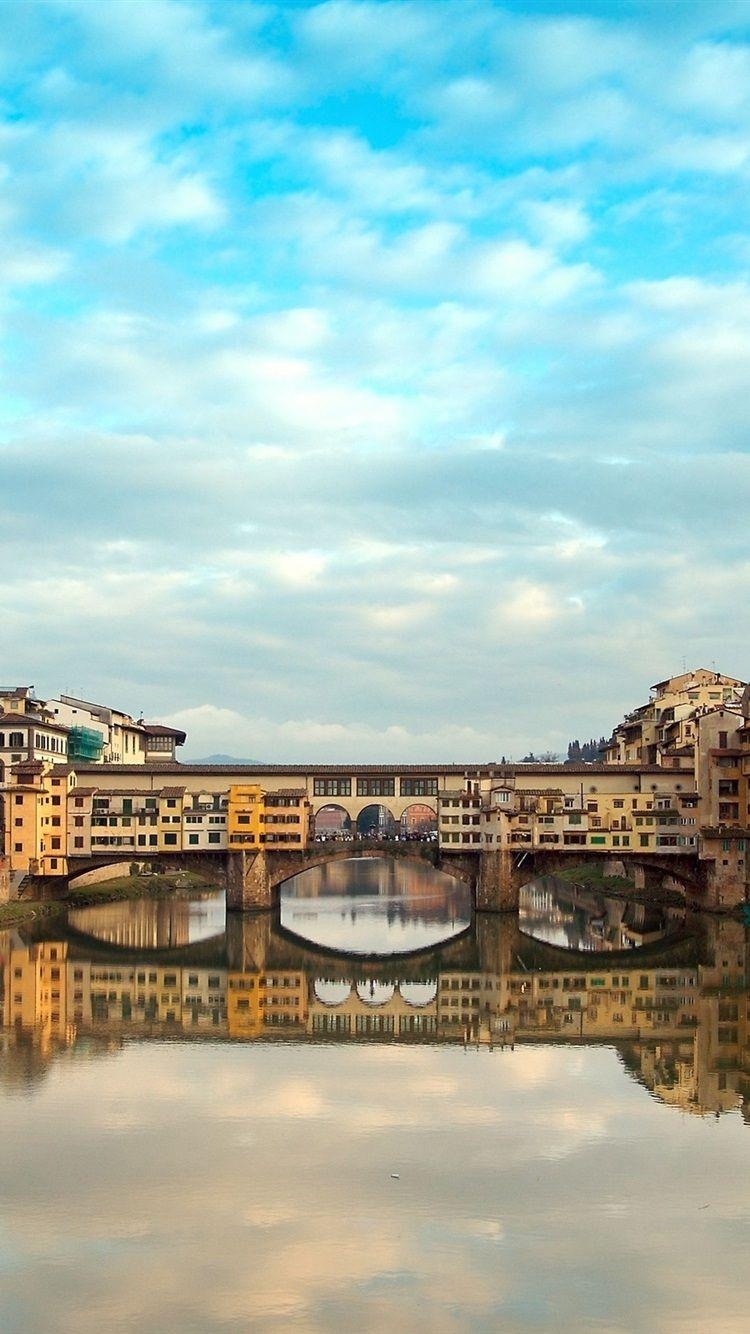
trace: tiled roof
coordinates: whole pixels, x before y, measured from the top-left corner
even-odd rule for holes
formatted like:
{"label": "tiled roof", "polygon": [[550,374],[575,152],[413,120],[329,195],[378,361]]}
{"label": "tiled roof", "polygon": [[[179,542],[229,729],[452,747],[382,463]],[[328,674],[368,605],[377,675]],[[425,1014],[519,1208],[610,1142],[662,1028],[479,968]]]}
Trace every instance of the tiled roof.
{"label": "tiled roof", "polygon": [[171,736],[177,738],[182,738],[182,744],[186,740],[187,733],[179,729],[156,723],[144,723],[141,724],[143,730],[147,735],[162,736]]}
{"label": "tiled roof", "polygon": [[182,775],[213,777],[228,774],[254,779],[279,776],[310,778],[318,776],[380,776],[476,778],[496,778],[500,780],[520,774],[541,776],[583,776],[649,774],[661,774],[664,770],[658,765],[585,763],[581,764],[505,764],[485,762],[479,764],[455,763],[414,765],[352,764],[210,764],[198,765],[174,760],[162,763],[150,761],[147,765],[103,764],[76,764],[76,772],[93,774]]}
{"label": "tiled roof", "polygon": [[46,730],[50,730],[68,734],[69,728],[53,722],[48,722],[37,715],[23,714],[8,712],[0,714],[0,726],[21,725],[32,728],[40,727]]}

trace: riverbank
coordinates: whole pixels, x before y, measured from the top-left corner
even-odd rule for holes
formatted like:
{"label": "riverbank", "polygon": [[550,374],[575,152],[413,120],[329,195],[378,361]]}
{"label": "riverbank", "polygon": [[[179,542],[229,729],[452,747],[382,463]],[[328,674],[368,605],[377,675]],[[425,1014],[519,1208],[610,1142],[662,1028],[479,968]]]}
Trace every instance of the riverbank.
{"label": "riverbank", "polygon": [[604,875],[597,866],[578,866],[567,870],[556,872],[554,877],[564,880],[574,888],[599,892],[611,898],[624,899],[639,903],[669,907],[686,908],[685,896],[678,891],[660,886],[638,889],[628,877]]}
{"label": "riverbank", "polygon": [[193,898],[205,893],[220,892],[222,887],[191,871],[161,874],[132,876],[128,875],[96,884],[70,888],[65,896],[55,900],[35,901],[16,901],[0,904],[0,930],[9,929],[40,918],[58,915],[70,908],[98,905],[128,900],[148,899],[153,900]]}

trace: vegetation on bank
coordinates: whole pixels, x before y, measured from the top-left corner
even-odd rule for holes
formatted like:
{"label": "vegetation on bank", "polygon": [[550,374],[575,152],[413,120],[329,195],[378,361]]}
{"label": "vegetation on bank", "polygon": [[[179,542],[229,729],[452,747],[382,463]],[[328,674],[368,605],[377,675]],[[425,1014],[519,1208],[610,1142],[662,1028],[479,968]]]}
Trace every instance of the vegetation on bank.
{"label": "vegetation on bank", "polygon": [[19,900],[0,904],[0,930],[13,928],[40,918],[61,914],[71,907],[80,907],[136,899],[159,899],[193,897],[202,893],[216,892],[222,887],[191,871],[153,874],[129,874],[95,884],[79,886],[70,885],[65,896],[55,900],[37,901]]}
{"label": "vegetation on bank", "polygon": [[78,886],[74,884],[69,886],[65,902],[67,906],[80,906],[143,898],[155,899],[192,897],[197,894],[219,891],[222,887],[197,873],[182,871],[179,872],[125,875],[98,883]]}
{"label": "vegetation on bank", "polygon": [[600,866],[584,864],[554,872],[556,877],[586,888],[634,893],[635,889],[633,881],[625,876],[613,875],[605,875]]}
{"label": "vegetation on bank", "polygon": [[675,890],[662,887],[638,889],[629,877],[605,875],[598,865],[579,865],[556,872],[554,876],[580,888],[598,891],[616,898],[626,898],[636,902],[659,903],[666,905],[684,906],[684,897]]}
{"label": "vegetation on bank", "polygon": [[62,902],[13,901],[5,903],[0,903],[0,930],[13,928],[43,917],[58,915],[65,911],[67,905]]}

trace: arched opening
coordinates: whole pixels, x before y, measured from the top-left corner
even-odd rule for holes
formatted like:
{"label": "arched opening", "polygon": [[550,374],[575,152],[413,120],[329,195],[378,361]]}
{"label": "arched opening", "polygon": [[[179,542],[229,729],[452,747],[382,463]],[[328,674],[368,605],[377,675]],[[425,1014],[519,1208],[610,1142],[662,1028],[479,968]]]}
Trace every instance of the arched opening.
{"label": "arched opening", "polygon": [[319,978],[315,980],[313,987],[315,998],[323,1004],[330,1007],[341,1005],[347,1001],[351,993],[351,983],[346,980],[328,980]]}
{"label": "arched opening", "polygon": [[588,865],[580,869],[580,880],[569,878],[564,874],[538,875],[519,890],[519,928],[522,933],[546,944],[570,950],[594,952],[629,950],[666,940],[668,936],[684,927],[685,911],[683,907],[654,900],[648,903],[634,902],[625,897],[627,883],[617,882],[612,893],[607,894],[607,878],[586,879]]}
{"label": "arched opening", "polygon": [[356,987],[357,994],[360,1000],[367,1005],[376,1006],[387,1004],[393,998],[395,991],[395,984],[382,982],[372,979],[365,981],[360,981]]}
{"label": "arched opening", "polygon": [[402,999],[412,1007],[420,1008],[436,1001],[438,988],[437,981],[430,982],[401,982],[399,989]]}
{"label": "arched opening", "polygon": [[324,842],[332,840],[350,840],[352,836],[352,824],[350,816],[342,806],[335,804],[327,804],[319,809],[315,815],[314,820],[315,838],[317,842]]}
{"label": "arched opening", "polygon": [[357,818],[356,831],[358,836],[364,838],[387,839],[395,837],[398,830],[397,822],[388,808],[379,804],[370,804],[362,810]]}
{"label": "arched opening", "polygon": [[406,808],[401,817],[400,826],[401,837],[410,840],[423,840],[437,837],[437,813],[435,809],[423,803],[415,803]]}

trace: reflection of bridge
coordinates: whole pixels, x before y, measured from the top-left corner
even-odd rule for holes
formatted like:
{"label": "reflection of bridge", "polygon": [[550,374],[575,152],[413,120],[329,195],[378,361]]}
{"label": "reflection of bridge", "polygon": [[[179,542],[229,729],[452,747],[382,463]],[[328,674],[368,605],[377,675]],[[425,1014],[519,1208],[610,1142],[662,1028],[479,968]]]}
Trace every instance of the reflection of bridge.
{"label": "reflection of bridge", "polygon": [[11,933],[2,947],[5,1043],[35,1052],[34,1059],[9,1065],[11,1079],[37,1079],[57,1049],[83,1039],[103,1050],[122,1039],[253,1040],[420,1042],[467,1041],[499,1046],[531,1042],[605,1043],[616,1048],[627,1071],[664,1101],[693,1112],[750,1108],[750,1004],[747,929],[733,920],[692,919],[682,937],[665,946],[643,948],[627,958],[574,954],[524,938],[511,917],[482,916],[470,936],[424,958],[383,961],[326,958],[278,936],[270,913],[230,918],[226,938],[168,952],[125,951],[62,931],[60,923],[46,918],[38,929]]}
{"label": "reflection of bridge", "polygon": [[[409,954],[377,958],[338,954],[296,938],[281,930],[276,914],[228,915],[224,933],[182,946],[128,949],[74,926],[64,928],[67,958],[92,960],[135,968],[137,960],[146,960],[166,969],[170,966],[215,968],[243,972],[304,972],[307,976],[335,981],[392,983],[429,981],[445,971],[489,972],[555,970],[564,967],[567,972],[589,972],[598,966],[608,968],[620,959],[630,967],[659,961],[671,967],[694,966],[708,957],[706,943],[720,925],[700,915],[689,917],[685,928],[665,942],[650,944],[622,955],[595,956],[588,952],[577,953],[527,936],[512,916],[478,916],[469,930],[450,941]],[[60,941],[62,927],[53,916],[17,930],[15,938],[28,944]],[[726,922],[726,929],[740,928],[738,923]]]}

